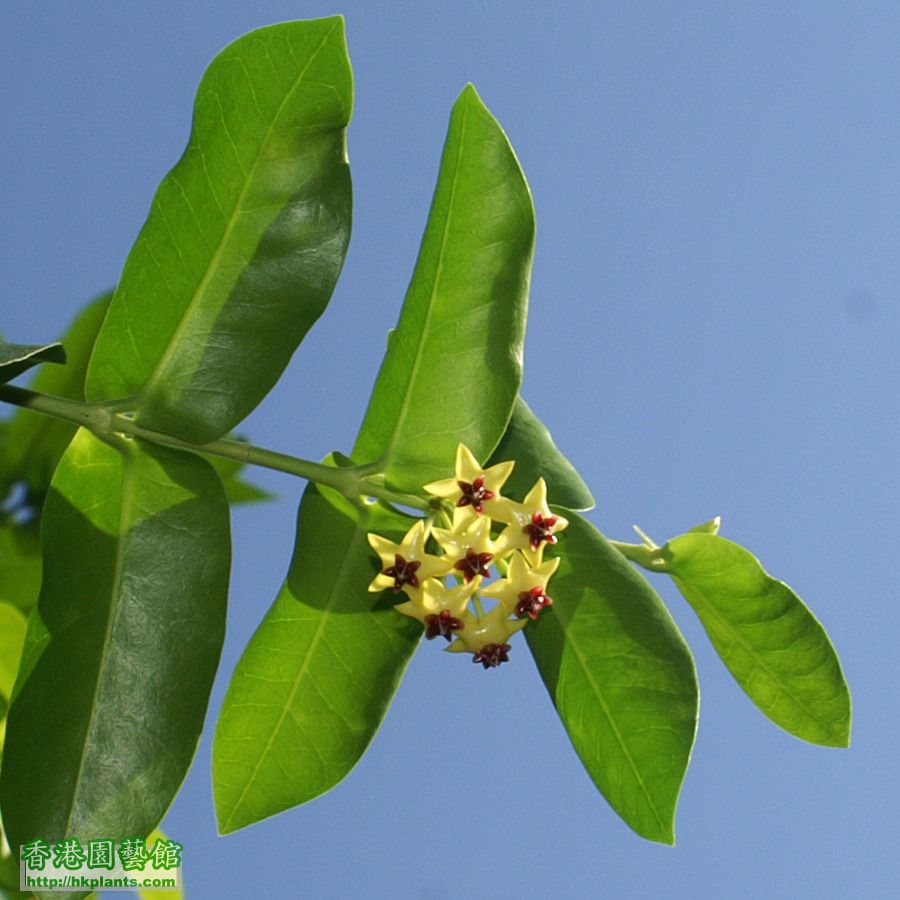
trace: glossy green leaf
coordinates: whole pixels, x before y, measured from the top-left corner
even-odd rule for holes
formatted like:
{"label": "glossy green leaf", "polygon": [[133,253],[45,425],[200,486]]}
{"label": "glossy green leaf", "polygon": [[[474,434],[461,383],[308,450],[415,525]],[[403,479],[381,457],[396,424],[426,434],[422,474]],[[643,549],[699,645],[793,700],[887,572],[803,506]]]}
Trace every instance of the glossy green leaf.
{"label": "glossy green leaf", "polygon": [[9,421],[0,419],[0,503],[6,498],[15,479],[10,476],[4,463],[4,458],[6,454],[8,445],[7,438],[9,427]]}
{"label": "glossy green leaf", "polygon": [[25,634],[26,618],[17,608],[9,604],[0,602],[0,695],[7,699],[12,695],[12,690],[22,651]]}
{"label": "glossy green leaf", "polygon": [[246,648],[236,668],[221,710],[213,747],[213,781],[219,828],[225,834],[319,796],[339,782],[359,760],[375,733],[422,631],[421,625],[392,611],[393,595],[369,593],[366,588],[378,570],[378,560],[368,545],[366,534],[371,530],[398,537],[408,528],[408,520],[373,505],[361,511],[330,490],[309,485],[299,508],[296,548],[287,579],[277,599]]}
{"label": "glossy green leaf", "polygon": [[718,535],[721,525],[721,516],[715,516],[714,518],[689,529],[689,533],[696,533]]}
{"label": "glossy green leaf", "polygon": [[276,495],[238,477],[234,476],[223,483],[228,501],[232,505],[261,502],[275,499]]}
{"label": "glossy green leaf", "polygon": [[712,534],[689,533],[669,541],[660,551],[664,561],[677,586],[698,615],[718,654],[749,697],[771,720],[791,734],[814,743],[840,747],[849,746],[851,715],[850,696],[836,652],[821,624],[787,585],[769,576],[752,553],[730,541]]}
{"label": "glossy green leaf", "polygon": [[344,135],[352,107],[352,79],[341,18],[278,24],[245,35],[218,55],[204,75],[197,94],[192,131],[185,154],[160,185],[147,220],[129,256],[90,364],[86,390],[91,401],[136,396],[137,422],[200,444],[222,436],[244,418],[274,385],[300,341],[326,307],[344,260],[350,230],[351,190]]}
{"label": "glossy green leaf", "polygon": [[[6,720],[11,695],[22,652],[26,629],[26,618],[17,608],[5,603],[0,603],[0,759],[5,740]],[[3,836],[2,823],[0,823],[0,852],[3,846]]]}
{"label": "glossy green leaf", "polygon": [[[33,490],[41,494],[45,492],[57,464],[76,429],[68,423],[19,408],[9,422],[4,438],[0,443],[0,470],[8,481],[23,481]],[[79,400],[84,400],[84,383],[89,357],[112,295],[107,293],[94,300],[81,311],[60,339],[66,349],[67,363],[64,367],[53,366],[40,369],[30,385],[31,389],[43,393]]]}
{"label": "glossy green leaf", "polygon": [[[19,480],[27,485],[31,493],[31,505],[36,509],[42,501],[58,462],[77,428],[66,422],[19,408],[0,432],[0,483],[8,487]],[[30,387],[38,392],[80,400],[84,400],[84,383],[91,352],[113,295],[109,292],[92,301],[78,314],[61,339],[67,354],[67,364],[62,367],[44,367],[39,370]],[[229,502],[235,504],[271,499],[271,494],[242,479],[243,464],[213,456],[205,456],[219,474],[223,482]],[[3,596],[3,555],[0,551],[0,601]]]}
{"label": "glossy green leaf", "polygon": [[551,503],[573,510],[588,510],[594,507],[595,501],[589,489],[575,468],[557,447],[548,429],[521,397],[518,396],[506,431],[487,465],[491,465],[506,460],[516,460],[516,465],[503,490],[505,495],[516,498],[524,497],[539,477],[544,477],[548,485],[548,495]]}
{"label": "glossy green leaf", "polygon": [[404,490],[416,491],[424,484],[444,476],[454,460],[457,444],[464,441],[478,459],[486,459],[500,440],[509,419],[521,380],[522,350],[534,235],[534,214],[528,186],[509,141],[472,86],[466,86],[453,108],[436,188],[418,259],[396,331],[392,335],[352,457],[363,463],[380,459],[388,482]]}
{"label": "glossy green leaf", "polygon": [[[7,838],[0,820],[0,900],[10,900],[22,898],[33,898],[33,894],[19,891],[20,876],[18,863],[11,853]],[[0,767],[2,767],[2,750],[5,736],[7,700],[0,696]]]}
{"label": "glossy green leaf", "polygon": [[6,383],[31,368],[44,362],[65,363],[66,359],[66,354],[61,344],[57,343],[42,345],[31,345],[11,344],[0,341],[0,384]]}
{"label": "glossy green leaf", "polygon": [[8,603],[27,614],[35,605],[40,587],[42,566],[39,532],[36,521],[20,524],[7,523],[0,526],[0,603]]}
{"label": "glossy green leaf", "polygon": [[220,481],[207,463],[196,456],[124,440],[118,450],[79,430],[57,468],[43,513],[44,577],[37,609],[31,616],[9,718],[0,788],[3,819],[13,847],[40,834],[48,841],[70,835],[147,834],[158,824],[184,777],[196,747],[223,638],[230,557],[228,511]]}
{"label": "glossy green leaf", "polygon": [[550,696],[589,775],[617,813],[643,838],[674,844],[674,813],[695,735],[699,698],[693,659],[675,623],[650,585],[588,521],[562,510],[571,521],[557,548],[561,563],[551,585],[554,605],[524,631]]}
{"label": "glossy green leaf", "polygon": [[30,898],[34,896],[33,894],[25,893],[18,890],[19,880],[19,867],[17,863],[10,855],[6,857],[0,857],[0,897],[4,900],[21,900],[21,898]]}

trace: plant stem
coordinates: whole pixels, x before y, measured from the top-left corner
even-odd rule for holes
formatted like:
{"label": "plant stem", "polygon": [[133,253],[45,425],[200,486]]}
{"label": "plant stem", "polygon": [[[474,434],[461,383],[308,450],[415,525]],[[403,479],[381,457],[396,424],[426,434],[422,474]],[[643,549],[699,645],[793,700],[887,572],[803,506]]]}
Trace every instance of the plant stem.
{"label": "plant stem", "polygon": [[129,406],[130,402],[90,403],[47,395],[10,385],[1,385],[0,400],[87,428],[101,437],[116,434],[126,435],[160,445],[219,457],[238,462],[272,469],[334,488],[355,502],[361,496],[370,496],[409,507],[428,510],[428,502],[417,496],[394,491],[369,479],[373,472],[371,465],[334,467],[292,456],[239,441],[222,439],[203,444],[194,444],[164,433],[145,428],[121,411]]}
{"label": "plant stem", "polygon": [[611,545],[621,552],[625,557],[651,572],[666,572],[667,568],[659,547],[649,547],[645,544],[633,544],[610,540]]}
{"label": "plant stem", "polygon": [[108,433],[112,423],[113,412],[111,406],[76,401],[65,398],[48,395],[6,384],[0,387],[0,400],[87,428],[100,433]]}

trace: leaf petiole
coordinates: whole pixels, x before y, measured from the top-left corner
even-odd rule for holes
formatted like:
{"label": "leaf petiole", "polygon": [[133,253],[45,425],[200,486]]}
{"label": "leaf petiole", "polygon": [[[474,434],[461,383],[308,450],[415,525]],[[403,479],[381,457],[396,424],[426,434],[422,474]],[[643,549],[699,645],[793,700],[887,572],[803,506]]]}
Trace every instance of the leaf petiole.
{"label": "leaf petiole", "polygon": [[645,544],[633,544],[609,540],[611,545],[631,561],[650,571],[659,573],[667,571],[666,564],[662,556],[660,548],[654,545],[652,547]]}

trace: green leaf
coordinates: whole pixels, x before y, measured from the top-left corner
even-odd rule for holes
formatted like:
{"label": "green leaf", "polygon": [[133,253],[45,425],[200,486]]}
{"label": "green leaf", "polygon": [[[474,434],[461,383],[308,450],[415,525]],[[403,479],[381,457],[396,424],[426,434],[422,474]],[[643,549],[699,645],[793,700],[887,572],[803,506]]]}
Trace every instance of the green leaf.
{"label": "green leaf", "polygon": [[[48,487],[57,464],[76,430],[74,425],[27,410],[18,410],[0,432],[0,480],[8,486],[20,480],[30,488],[34,507],[39,505]],[[31,389],[47,394],[80,400],[84,400],[84,381],[92,349],[113,295],[110,291],[88,304],[78,315],[59,341],[66,347],[67,363],[64,367],[47,367],[40,369],[31,384]],[[245,469],[244,464],[210,455],[203,455],[221,476],[229,503],[235,504],[267,500],[273,498],[270,493],[242,479],[239,474]],[[4,554],[0,553],[0,599],[2,599]]]}
{"label": "green leaf", "polygon": [[[9,701],[19,664],[26,630],[26,618],[16,608],[4,603],[0,603],[0,768],[2,768],[2,755],[6,731],[6,718],[8,713]],[[11,896],[29,896],[18,892],[19,876],[18,867],[10,856],[4,855],[8,853],[8,841],[0,820],[0,897]]]}
{"label": "green leaf", "polygon": [[199,444],[221,437],[245,417],[274,385],[300,341],[326,307],[344,260],[350,230],[351,190],[344,135],[352,107],[352,79],[341,18],[278,24],[246,35],[217,55],[204,76],[196,98],[192,132],[185,154],[160,184],[147,220],[129,256],[89,367],[87,390],[90,401],[136,396],[137,423]]}
{"label": "green leaf", "polygon": [[539,477],[543,476],[548,484],[548,495],[551,503],[573,510],[588,510],[594,507],[595,501],[589,489],[575,468],[556,446],[549,431],[520,396],[516,401],[507,429],[489,461],[488,466],[507,460],[516,460],[516,466],[504,487],[504,494],[514,497],[524,497]]}
{"label": "green leaf", "polygon": [[40,345],[31,345],[11,344],[0,341],[0,384],[5,384],[30,368],[45,362],[65,363],[66,359],[65,351],[60,343],[55,343]]}
{"label": "green leaf", "polygon": [[[17,410],[0,437],[0,477],[7,485],[22,480],[30,488],[35,507],[39,504],[48,487],[56,466],[76,430],[74,425],[26,410]],[[31,385],[32,389],[47,394],[82,400],[84,396],[84,382],[91,351],[112,297],[111,292],[99,297],[81,311],[60,340],[67,352],[67,364],[63,367],[46,367],[39,370]],[[218,472],[223,482],[229,503],[235,504],[272,500],[272,494],[241,478],[246,465],[219,457],[202,454]],[[0,555],[0,597],[2,597],[2,579],[3,559]]]}
{"label": "green leaf", "polygon": [[836,653],[823,627],[788,585],[769,576],[749,550],[713,534],[689,533],[668,541],[660,553],[677,586],[698,615],[718,654],[749,697],[772,721],[795,736],[814,743],[842,747],[850,745],[851,697]]}
{"label": "green leaf", "polygon": [[10,698],[22,651],[26,626],[26,618],[18,609],[9,604],[0,602],[0,695],[5,698]]}
{"label": "green leaf", "polygon": [[228,833],[316,797],[337,784],[358,761],[374,735],[422,631],[421,625],[392,611],[393,596],[369,593],[366,588],[378,570],[378,560],[366,541],[368,530],[399,537],[408,529],[408,520],[374,505],[360,510],[328,489],[309,484],[299,509],[296,547],[287,580],[275,602],[247,646],[235,670],[222,707],[213,746],[213,782],[220,833]]}
{"label": "green leaf", "polygon": [[[26,630],[26,618],[19,610],[8,604],[0,602],[0,760],[2,760],[2,752],[5,741],[6,719],[8,713],[9,703],[20,662]],[[0,821],[0,855],[3,851],[5,846],[5,834]]]}
{"label": "green leaf", "polygon": [[147,834],[157,825],[183,780],[196,747],[223,638],[230,556],[228,509],[218,477],[204,461],[194,455],[123,440],[117,450],[82,430],[77,433],[55,473],[42,518],[44,576],[38,607],[30,618],[21,665],[10,710],[0,789],[4,825],[13,847],[38,835],[49,841],[70,836]]}
{"label": "green leaf", "polygon": [[695,735],[699,698],[693,659],[675,623],[650,585],[588,521],[562,510],[571,520],[557,547],[561,563],[551,585],[554,605],[524,631],[543,679],[574,746],[594,783],[625,822],[644,838],[674,844],[674,813]]}
{"label": "green leaf", "polygon": [[689,531],[691,533],[710,534],[714,535],[718,534],[721,524],[721,516],[715,516],[714,518],[691,528]]}
{"label": "green leaf", "polygon": [[261,502],[275,499],[276,495],[240,478],[235,476],[224,482],[224,486],[228,502],[233,505],[245,503]]}
{"label": "green leaf", "polygon": [[0,898],[9,898],[9,900],[25,898],[33,898],[33,894],[19,891],[18,888],[20,881],[19,865],[12,856],[0,857]]}
{"label": "green leaf", "polygon": [[41,582],[42,565],[39,534],[37,523],[33,521],[22,524],[0,524],[0,602],[11,604],[27,615],[36,603]]}
{"label": "green leaf", "polygon": [[[20,408],[12,418],[0,446],[0,470],[7,481],[23,481],[33,490],[41,494],[45,492],[57,464],[76,429],[74,425]],[[34,391],[79,400],[84,400],[84,383],[89,357],[112,296],[111,291],[95,299],[80,312],[60,340],[66,349],[67,363],[64,367],[47,367],[40,369],[30,386]]]}
{"label": "green leaf", "polygon": [[457,444],[463,441],[480,461],[487,458],[498,443],[509,420],[521,380],[522,350],[534,236],[534,214],[529,188],[508,139],[470,84],[454,104],[432,205],[415,269],[396,331],[392,335],[352,456],[360,462],[380,460],[387,482],[403,490],[417,491],[426,483],[444,476],[454,461]]}

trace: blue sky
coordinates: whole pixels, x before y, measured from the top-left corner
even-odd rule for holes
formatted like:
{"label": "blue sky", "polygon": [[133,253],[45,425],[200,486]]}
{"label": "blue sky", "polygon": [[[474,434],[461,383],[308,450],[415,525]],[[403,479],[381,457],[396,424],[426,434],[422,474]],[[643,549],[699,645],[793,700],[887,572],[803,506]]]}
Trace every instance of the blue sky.
{"label": "blue sky", "polygon": [[[692,613],[667,582],[656,584],[695,652],[702,691],[701,727],[680,805],[675,849],[643,842],[618,821],[581,769],[523,644],[509,665],[487,673],[427,646],[419,650],[370,752],[342,785],[313,803],[223,839],[214,834],[207,737],[165,827],[184,846],[189,896],[346,898],[573,897],[858,897],[885,894],[896,881],[898,778],[896,771],[898,637],[894,560],[900,489],[897,473],[900,310],[900,9],[896,4],[566,3],[152,3],[5,4],[0,12],[0,234],[1,330],[13,340],[36,343],[57,335],[84,301],[115,282],[158,182],[184,149],[195,87],[214,53],[243,32],[275,21],[344,12],[356,81],[356,109],[348,140],[354,183],[354,231],[345,271],[327,314],[308,337],[282,381],[242,429],[260,444],[313,458],[350,446],[409,277],[429,203],[450,106],[463,83],[473,81],[516,147],[534,195],[539,222],[523,391],[599,498],[591,519],[609,536],[627,540],[634,521],[659,540],[721,513],[724,534],[755,551],[770,572],[793,586],[827,627],[842,659],[854,698],[853,746],[848,752],[812,747],[781,733],[750,705],[713,653]],[[287,569],[300,482],[262,471],[256,480],[279,495],[278,502],[237,510],[228,641],[211,706],[210,725],[238,653],[271,602]]]}

